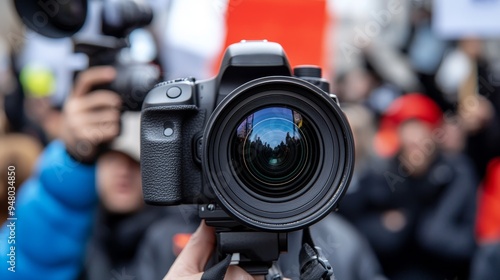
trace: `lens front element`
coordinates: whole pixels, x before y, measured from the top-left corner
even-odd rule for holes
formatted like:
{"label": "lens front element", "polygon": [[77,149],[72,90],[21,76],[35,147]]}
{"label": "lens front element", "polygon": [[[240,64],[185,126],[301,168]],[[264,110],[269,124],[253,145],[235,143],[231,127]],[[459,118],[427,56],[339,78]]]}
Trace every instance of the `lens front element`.
{"label": "lens front element", "polygon": [[310,123],[299,111],[284,107],[269,107],[257,110],[246,116],[238,126],[231,141],[231,154],[233,166],[241,181],[253,191],[268,197],[282,197],[294,193],[309,180],[312,174],[311,170],[315,170],[317,164],[315,147],[319,146]]}

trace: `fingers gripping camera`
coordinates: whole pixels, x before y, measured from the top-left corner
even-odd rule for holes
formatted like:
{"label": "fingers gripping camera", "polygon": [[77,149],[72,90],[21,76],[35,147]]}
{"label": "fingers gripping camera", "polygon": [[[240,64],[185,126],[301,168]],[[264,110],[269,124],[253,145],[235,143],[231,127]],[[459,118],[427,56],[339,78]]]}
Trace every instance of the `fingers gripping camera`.
{"label": "fingers gripping camera", "polygon": [[192,204],[213,204],[237,223],[256,230],[271,232],[286,232],[304,228],[318,221],[334,209],[347,189],[352,173],[354,162],[354,149],[352,133],[334,95],[328,93],[329,84],[321,77],[321,70],[316,67],[297,67],[293,76],[285,53],[280,44],[262,41],[251,41],[231,45],[226,51],[219,74],[214,79],[199,81],[189,78],[160,83],[148,93],[143,105],[141,123],[141,162],[144,197],[147,203],[161,205]]}

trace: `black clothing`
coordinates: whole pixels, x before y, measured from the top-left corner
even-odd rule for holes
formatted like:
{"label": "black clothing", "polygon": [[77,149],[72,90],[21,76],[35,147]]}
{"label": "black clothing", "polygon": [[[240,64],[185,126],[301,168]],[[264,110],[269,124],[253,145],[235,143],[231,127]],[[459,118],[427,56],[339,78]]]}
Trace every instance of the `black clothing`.
{"label": "black clothing", "polygon": [[[184,220],[175,207],[164,207],[146,206],[137,213],[126,215],[113,215],[100,210],[87,252],[84,279],[98,280],[103,279],[129,279],[125,277],[136,277],[132,279],[162,279],[175,259],[171,249],[168,258],[149,260],[143,258],[144,251],[155,250],[149,246],[159,246],[149,241],[153,238],[157,243],[170,243],[175,233],[184,232],[193,232],[197,227],[200,221]],[[151,261],[162,265],[163,270],[153,277],[148,277],[142,269],[144,263]],[[168,235],[162,230],[168,231]]]}
{"label": "black clothing", "polygon": [[[367,237],[381,261],[385,273],[391,279],[442,279],[466,276],[469,261],[475,248],[474,236],[475,192],[478,183],[468,159],[462,156],[447,156],[441,155],[436,158],[424,175],[417,177],[411,175],[411,170],[406,170],[396,158],[385,162],[380,160],[371,163],[362,174],[358,174],[356,192],[347,194],[339,210]],[[402,218],[398,227],[390,229],[386,221],[389,211],[398,212]]]}
{"label": "black clothing", "polygon": [[488,162],[492,159],[500,155],[500,77],[500,71],[498,65],[495,67],[494,63],[488,63],[484,61],[478,61],[478,88],[479,94],[489,100],[493,106],[494,112],[493,118],[490,121],[482,130],[472,135],[468,136],[466,148],[466,153],[472,160],[478,176],[479,178],[483,178],[485,174]]}
{"label": "black clothing", "polygon": [[[372,249],[367,241],[351,224],[338,214],[332,214],[316,224],[312,225],[310,229],[311,236],[315,245],[320,247],[324,255],[333,268],[335,279],[350,280],[377,279],[381,280],[386,278],[383,275],[382,269]],[[301,248],[302,231],[289,233],[289,245],[288,252],[284,254],[280,257],[279,264],[284,275],[291,279],[298,279],[300,274],[299,267],[299,252]]]}
{"label": "black clothing", "polygon": [[499,278],[500,272],[500,242],[485,244],[480,246],[475,254],[471,269],[471,274],[470,279],[495,280]]}

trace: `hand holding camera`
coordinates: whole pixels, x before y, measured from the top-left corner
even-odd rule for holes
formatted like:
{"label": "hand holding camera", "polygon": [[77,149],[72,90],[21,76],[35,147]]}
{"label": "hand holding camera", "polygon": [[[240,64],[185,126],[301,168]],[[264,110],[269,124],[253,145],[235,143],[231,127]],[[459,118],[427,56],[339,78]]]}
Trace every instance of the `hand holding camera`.
{"label": "hand holding camera", "polygon": [[91,90],[97,85],[110,82],[115,78],[116,72],[112,67],[93,67],[79,74],[72,93],[69,97],[63,111],[64,117],[62,133],[62,139],[66,146],[67,151],[76,159],[83,162],[92,161],[97,153],[98,146],[103,143],[109,142],[119,134],[120,128],[120,109],[122,101],[119,95],[112,91],[108,90]]}
{"label": "hand holding camera", "polygon": [[[190,240],[164,278],[164,280],[200,280],[202,277],[204,269],[213,251],[216,242],[214,228],[206,226],[204,222],[202,222],[195,233],[191,236]],[[260,280],[265,278],[262,276],[252,276],[246,272],[241,268],[237,266],[230,266],[227,271],[224,279],[239,280]]]}

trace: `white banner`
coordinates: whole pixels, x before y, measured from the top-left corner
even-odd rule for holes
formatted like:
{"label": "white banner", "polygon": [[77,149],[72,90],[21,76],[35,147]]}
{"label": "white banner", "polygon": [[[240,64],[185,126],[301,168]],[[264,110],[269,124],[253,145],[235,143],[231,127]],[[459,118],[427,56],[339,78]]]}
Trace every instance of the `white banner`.
{"label": "white banner", "polygon": [[434,0],[433,11],[433,28],[437,35],[444,38],[451,39],[466,37],[491,38],[500,38],[500,0]]}

